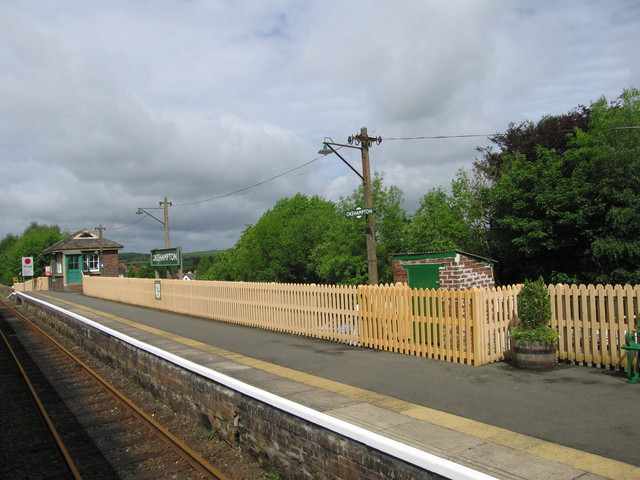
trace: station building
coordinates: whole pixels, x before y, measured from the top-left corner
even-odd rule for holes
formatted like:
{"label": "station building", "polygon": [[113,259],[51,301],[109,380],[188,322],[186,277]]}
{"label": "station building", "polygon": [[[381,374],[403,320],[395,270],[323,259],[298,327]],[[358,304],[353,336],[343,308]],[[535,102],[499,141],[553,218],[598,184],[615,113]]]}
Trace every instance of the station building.
{"label": "station building", "polygon": [[56,291],[78,292],[82,291],[82,283],[83,275],[98,275],[116,278],[119,274],[119,251],[123,246],[102,236],[100,236],[89,230],[85,229],[76,232],[42,251],[43,255],[50,255],[50,274],[49,289]]}

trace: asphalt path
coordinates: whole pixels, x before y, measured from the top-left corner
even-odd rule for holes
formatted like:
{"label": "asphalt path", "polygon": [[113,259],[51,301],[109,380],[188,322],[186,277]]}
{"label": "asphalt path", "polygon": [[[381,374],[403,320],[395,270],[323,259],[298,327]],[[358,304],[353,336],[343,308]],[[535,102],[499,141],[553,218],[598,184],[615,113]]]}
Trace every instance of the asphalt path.
{"label": "asphalt path", "polygon": [[51,296],[76,303],[240,354],[456,415],[640,467],[638,418],[640,403],[640,384],[627,384],[624,372],[585,366],[563,364],[549,372],[534,372],[521,370],[503,362],[477,367],[381,351],[229,324],[93,298],[78,294],[47,292]]}

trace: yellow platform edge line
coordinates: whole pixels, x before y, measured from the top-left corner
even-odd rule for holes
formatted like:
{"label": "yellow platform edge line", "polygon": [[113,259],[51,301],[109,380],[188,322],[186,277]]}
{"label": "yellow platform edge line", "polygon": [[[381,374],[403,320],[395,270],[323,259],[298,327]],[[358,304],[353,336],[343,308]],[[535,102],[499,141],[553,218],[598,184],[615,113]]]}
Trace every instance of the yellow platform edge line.
{"label": "yellow platform edge line", "polygon": [[640,468],[625,463],[514,432],[487,424],[408,402],[386,395],[340,383],[310,374],[249,357],[185,337],[139,323],[111,314],[65,300],[39,293],[39,295],[159,336],[224,358],[314,387],[323,389],[425,422],[502,445],[543,459],[607,478],[623,480],[640,480]]}

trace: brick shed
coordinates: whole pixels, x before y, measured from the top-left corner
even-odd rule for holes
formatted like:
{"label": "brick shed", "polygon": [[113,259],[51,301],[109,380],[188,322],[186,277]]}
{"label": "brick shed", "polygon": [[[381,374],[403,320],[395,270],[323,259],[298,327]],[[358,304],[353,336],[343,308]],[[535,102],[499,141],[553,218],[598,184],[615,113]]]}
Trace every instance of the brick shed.
{"label": "brick shed", "polygon": [[493,260],[472,254],[458,251],[450,252],[408,253],[392,255],[393,282],[408,283],[412,288],[447,289],[468,289],[472,287],[487,288],[495,287],[493,267],[495,262]]}

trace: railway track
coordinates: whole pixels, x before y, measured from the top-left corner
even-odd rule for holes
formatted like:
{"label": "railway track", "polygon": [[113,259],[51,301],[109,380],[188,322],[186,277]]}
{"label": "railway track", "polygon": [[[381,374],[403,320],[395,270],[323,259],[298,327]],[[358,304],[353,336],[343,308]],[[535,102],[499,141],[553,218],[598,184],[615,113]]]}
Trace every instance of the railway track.
{"label": "railway track", "polygon": [[2,395],[0,418],[1,443],[0,456],[0,478],[76,478],[109,479],[131,478],[142,479],[226,479],[227,477],[192,450],[124,396],[68,350],[18,311],[2,300],[0,304],[0,330],[2,337],[0,348]]}

